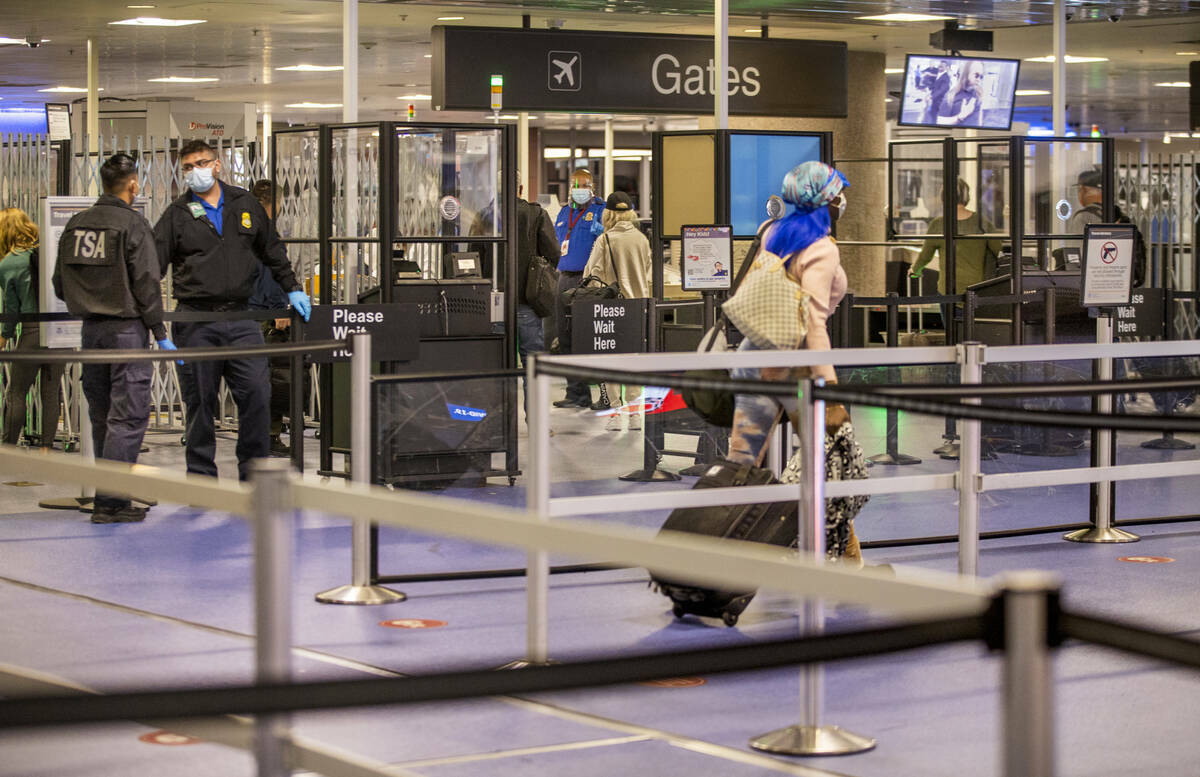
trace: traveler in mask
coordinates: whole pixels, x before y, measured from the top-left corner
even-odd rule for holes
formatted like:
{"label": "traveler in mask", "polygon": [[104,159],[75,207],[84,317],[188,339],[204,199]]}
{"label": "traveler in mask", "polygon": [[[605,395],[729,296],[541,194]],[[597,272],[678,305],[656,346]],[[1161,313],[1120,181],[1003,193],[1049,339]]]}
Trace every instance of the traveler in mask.
{"label": "traveler in mask", "polygon": [[[151,334],[162,350],[176,350],[163,325],[160,266],[150,225],[131,206],[139,191],[135,160],[126,154],[115,154],[99,168],[104,193],[91,208],[70,218],[61,235],[52,283],[57,296],[65,301],[69,312],[82,318],[82,345],[85,350],[146,348]],[[149,362],[83,363],[82,384],[93,429],[95,456],[118,462],[136,463],[149,419],[153,365]],[[92,523],[121,523],[143,521],[147,509],[133,506],[127,496],[96,492]]]}
{"label": "traveler in mask", "polygon": [[[259,268],[264,266],[283,290],[292,306],[307,320],[312,306],[296,279],[285,250],[262,205],[246,190],[220,181],[221,164],[214,149],[202,140],[191,140],[180,149],[180,166],[190,191],[170,203],[154,228],[162,272],[171,269],[177,310],[217,314],[247,310]],[[239,478],[248,480],[250,460],[269,456],[270,385],[266,358],[242,358],[188,363],[179,369],[186,412],[187,472],[216,476],[214,427],[220,382],[223,377],[239,410],[237,451]],[[264,344],[260,324],[251,320],[215,320],[177,323],[174,330],[180,347],[243,347]]]}
{"label": "traveler in mask", "polygon": [[[597,237],[604,232],[601,220],[605,202],[594,195],[592,173],[586,169],[578,169],[571,177],[569,205],[560,209],[555,222],[555,231],[560,248],[558,297],[556,307],[556,321],[560,353],[571,353],[570,330],[567,324],[568,308],[563,294],[579,285],[584,276],[583,272]],[[592,406],[589,384],[568,379],[565,398],[553,403],[555,407],[574,407],[587,408]],[[608,404],[601,401],[595,409],[606,409]]]}
{"label": "traveler in mask", "polygon": [[[0,290],[3,296],[3,314],[8,315],[35,314],[39,312],[38,291],[34,286],[34,273],[39,261],[39,233],[37,225],[20,208],[8,208],[0,212],[0,275]],[[27,416],[27,393],[40,374],[41,417],[39,446],[44,450],[51,449],[57,430],[60,413],[60,382],[65,366],[62,362],[44,364],[15,362],[11,365],[9,381],[4,392],[4,416],[3,443],[14,445],[18,443]],[[0,349],[14,341],[17,351],[40,351],[40,325],[35,322],[21,323],[18,338],[16,321],[6,320],[0,327]]]}
{"label": "traveler in mask", "polygon": [[[618,191],[609,195],[600,220],[606,232],[594,242],[589,260],[584,271],[585,276],[597,276],[607,284],[616,283],[625,299],[647,298],[651,296],[651,255],[649,242],[638,226],[638,218],[630,198],[626,193]],[[610,417],[606,430],[621,431],[623,417],[627,418],[629,430],[641,430],[641,414],[631,412],[625,407],[641,394],[637,386],[617,386],[618,407],[622,410]]]}
{"label": "traveler in mask", "polygon": [[982,122],[982,116],[984,65],[981,61],[967,61],[954,85],[945,94],[938,109],[937,124],[970,127],[980,127]]}

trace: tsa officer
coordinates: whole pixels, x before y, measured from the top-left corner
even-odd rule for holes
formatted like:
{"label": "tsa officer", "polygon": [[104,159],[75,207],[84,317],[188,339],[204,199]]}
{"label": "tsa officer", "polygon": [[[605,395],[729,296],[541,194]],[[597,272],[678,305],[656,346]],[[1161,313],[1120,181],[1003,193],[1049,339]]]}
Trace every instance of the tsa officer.
{"label": "tsa officer", "polygon": [[[69,312],[82,318],[82,345],[84,349],[146,349],[151,334],[163,350],[176,350],[163,326],[160,266],[150,225],[130,205],[139,192],[135,162],[129,155],[115,154],[99,168],[104,193],[91,208],[70,218],[61,236],[52,280],[56,296],[65,301]],[[111,364],[83,363],[82,384],[92,425],[95,455],[106,460],[136,463],[149,419],[153,365],[149,362],[116,362]],[[146,508],[132,506],[128,497],[96,492],[92,523],[136,522],[144,519]]]}
{"label": "tsa officer", "polygon": [[[567,291],[579,286],[595,240],[604,230],[600,219],[605,206],[604,201],[595,196],[592,173],[584,167],[575,171],[570,181],[570,201],[567,207],[560,208],[556,218],[555,231],[560,247],[558,295],[556,301],[556,322],[559,344],[559,353],[571,353],[570,334],[567,323],[568,309],[563,295]],[[591,395],[589,384],[568,379],[565,398],[553,403],[555,407],[591,407]]]}
{"label": "tsa officer", "polygon": [[[162,274],[171,268],[178,311],[220,314],[247,310],[260,266],[265,268],[285,292],[290,303],[307,321],[312,303],[298,284],[284,247],[260,203],[246,190],[220,181],[221,163],[214,149],[202,140],[191,140],[180,149],[180,166],[189,191],[170,203],[154,228]],[[179,370],[186,411],[187,472],[216,476],[214,423],[217,412],[220,381],[223,377],[237,405],[239,424],[236,450],[240,480],[248,479],[251,460],[269,456],[270,386],[267,358],[238,358],[184,364]],[[216,347],[239,348],[264,344],[260,323],[250,320],[214,320],[175,323],[175,337],[181,347]]]}

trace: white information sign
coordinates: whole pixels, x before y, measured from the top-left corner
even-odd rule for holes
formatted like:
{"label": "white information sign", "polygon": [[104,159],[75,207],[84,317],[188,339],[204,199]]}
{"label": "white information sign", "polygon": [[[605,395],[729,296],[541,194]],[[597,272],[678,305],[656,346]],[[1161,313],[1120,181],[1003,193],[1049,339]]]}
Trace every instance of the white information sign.
{"label": "white information sign", "polygon": [[682,247],[681,274],[681,285],[684,290],[726,290],[731,286],[733,228],[729,225],[692,225],[681,227]]}
{"label": "white information sign", "polygon": [[51,104],[45,104],[47,124],[47,133],[51,141],[71,140],[70,108],[68,104]]}
{"label": "white information sign", "polygon": [[1086,228],[1082,278],[1082,306],[1087,307],[1103,307],[1130,304],[1135,248],[1135,228],[1128,224],[1087,224]]}
{"label": "white information sign", "polygon": [[[58,253],[58,245],[66,225],[71,217],[91,207],[97,201],[94,197],[50,196],[43,199],[42,239],[39,254],[39,291],[40,309],[42,313],[67,313],[66,303],[55,295],[52,280]],[[81,321],[51,321],[41,323],[41,342],[44,347],[55,348],[81,348]],[[145,219],[149,211],[149,201],[139,197],[132,205]]]}

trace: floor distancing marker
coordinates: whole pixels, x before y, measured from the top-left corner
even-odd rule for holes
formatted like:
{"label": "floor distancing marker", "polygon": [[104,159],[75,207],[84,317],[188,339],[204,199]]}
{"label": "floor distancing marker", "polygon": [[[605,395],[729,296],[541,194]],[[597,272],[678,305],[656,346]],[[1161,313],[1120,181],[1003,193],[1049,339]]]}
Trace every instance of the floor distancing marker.
{"label": "floor distancing marker", "polygon": [[701,677],[679,677],[677,678],[667,678],[642,682],[638,683],[639,685],[662,688],[686,688],[702,686],[706,684],[706,679]]}
{"label": "floor distancing marker", "polygon": [[1118,561],[1124,562],[1149,564],[1166,563],[1171,563],[1175,561],[1174,558],[1159,556],[1148,556],[1139,555],[1135,556],[1129,556],[1119,557]]}
{"label": "floor distancing marker", "polygon": [[160,730],[144,734],[138,737],[139,741],[150,744],[170,746],[178,746],[198,744],[202,742],[202,740],[164,730]]}
{"label": "floor distancing marker", "polygon": [[428,619],[413,619],[398,619],[386,620],[379,622],[379,626],[390,628],[409,629],[426,629],[443,627],[449,624],[445,621]]}

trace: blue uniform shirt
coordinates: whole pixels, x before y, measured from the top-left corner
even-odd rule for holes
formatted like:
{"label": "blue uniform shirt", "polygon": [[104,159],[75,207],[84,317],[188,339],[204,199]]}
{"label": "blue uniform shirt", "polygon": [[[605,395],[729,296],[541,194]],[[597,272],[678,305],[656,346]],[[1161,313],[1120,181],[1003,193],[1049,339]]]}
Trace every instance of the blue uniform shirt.
{"label": "blue uniform shirt", "polygon": [[[221,187],[218,203],[214,207],[194,192],[192,194],[193,200],[199,203],[203,208],[207,218],[217,231],[218,235],[222,235],[223,229],[223,219],[222,212],[224,201],[224,192]],[[220,186],[219,182],[213,185]]]}
{"label": "blue uniform shirt", "polygon": [[600,218],[605,206],[604,201],[595,197],[583,207],[572,205],[560,209],[556,218],[555,229],[557,238],[561,244],[567,242],[567,249],[562,252],[558,266],[559,271],[581,272],[586,266],[595,240],[604,231]]}

